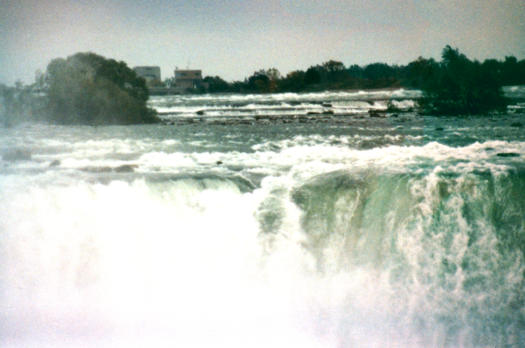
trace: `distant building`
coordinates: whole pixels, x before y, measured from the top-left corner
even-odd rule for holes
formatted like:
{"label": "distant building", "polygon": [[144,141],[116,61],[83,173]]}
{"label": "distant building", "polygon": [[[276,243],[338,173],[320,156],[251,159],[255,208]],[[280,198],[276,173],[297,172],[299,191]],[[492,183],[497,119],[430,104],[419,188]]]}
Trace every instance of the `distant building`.
{"label": "distant building", "polygon": [[156,66],[138,66],[133,68],[133,69],[139,77],[141,77],[145,79],[148,84],[152,83],[153,82],[160,82],[161,80],[161,74],[160,67]]}
{"label": "distant building", "polygon": [[175,69],[175,85],[177,90],[181,92],[187,91],[189,89],[194,89],[199,88],[202,84],[202,70],[183,70]]}

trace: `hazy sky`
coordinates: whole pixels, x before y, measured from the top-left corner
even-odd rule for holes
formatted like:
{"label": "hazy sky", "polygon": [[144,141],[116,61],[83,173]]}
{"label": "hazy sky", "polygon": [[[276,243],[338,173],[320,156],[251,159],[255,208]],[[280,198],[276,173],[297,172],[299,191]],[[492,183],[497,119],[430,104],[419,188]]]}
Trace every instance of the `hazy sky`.
{"label": "hazy sky", "polygon": [[391,64],[405,64],[419,56],[439,58],[442,48],[447,44],[457,47],[470,58],[483,59],[490,57],[500,59],[512,54],[519,59],[525,59],[525,0],[362,0],[299,0],[295,1],[253,0],[240,1],[174,0],[0,0],[0,82],[10,84],[20,79],[27,83],[33,81],[37,68],[44,71],[51,58],[65,57],[80,51],[90,51],[126,62],[131,67],[138,65],[157,65],[161,67],[162,78],[171,77],[175,66],[203,69],[203,75],[218,75],[228,80],[243,79],[258,69],[275,67],[285,74],[295,69],[304,69],[331,59],[339,60],[346,64],[366,64],[379,61]]}

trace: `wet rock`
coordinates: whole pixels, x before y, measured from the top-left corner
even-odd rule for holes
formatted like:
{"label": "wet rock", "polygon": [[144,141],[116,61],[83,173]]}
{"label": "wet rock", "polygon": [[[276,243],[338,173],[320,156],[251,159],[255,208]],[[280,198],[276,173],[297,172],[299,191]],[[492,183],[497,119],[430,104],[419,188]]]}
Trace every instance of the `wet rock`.
{"label": "wet rock", "polygon": [[195,113],[198,115],[204,115],[205,111],[204,113],[204,110],[200,110]]}
{"label": "wet rock", "polygon": [[93,173],[108,173],[112,172],[121,173],[130,173],[134,172],[135,169],[139,166],[135,164],[124,164],[126,165],[121,165],[116,167],[104,166],[98,167],[94,166],[86,167],[79,169],[82,171]]}
{"label": "wet rock", "polygon": [[300,115],[297,120],[301,123],[305,123],[309,121],[307,120],[311,119],[307,117],[308,116]]}
{"label": "wet rock", "polygon": [[60,165],[62,163],[58,160],[52,160],[54,161],[50,162],[49,167],[56,167]]}
{"label": "wet rock", "polygon": [[111,172],[112,170],[112,168],[107,166],[99,167],[94,166],[90,166],[88,167],[80,168],[81,171],[93,173],[104,173]]}
{"label": "wet rock", "polygon": [[253,125],[253,122],[250,120],[239,120],[238,124],[247,125]]}
{"label": "wet rock", "polygon": [[438,131],[442,131],[445,129],[442,127],[436,127],[435,130]]}
{"label": "wet rock", "polygon": [[501,157],[518,157],[521,155],[518,153],[510,152],[507,152],[503,153],[497,153],[496,156]]}
{"label": "wet rock", "polygon": [[376,110],[369,110],[369,112],[368,112],[370,117],[375,117],[377,118],[382,117],[386,117],[386,115],[384,111]]}
{"label": "wet rock", "polygon": [[138,168],[138,165],[134,164],[125,164],[127,165],[122,165],[114,168],[114,171],[118,173],[129,173],[134,172],[135,169]]}

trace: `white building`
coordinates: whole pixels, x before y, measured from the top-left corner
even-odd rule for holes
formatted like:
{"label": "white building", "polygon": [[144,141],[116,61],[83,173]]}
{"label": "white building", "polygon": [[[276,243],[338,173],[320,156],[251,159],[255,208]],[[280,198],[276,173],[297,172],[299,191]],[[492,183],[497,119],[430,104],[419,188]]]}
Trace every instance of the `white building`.
{"label": "white building", "polygon": [[202,85],[202,70],[183,70],[175,69],[174,76],[175,74],[175,85],[177,90],[181,92],[187,91],[189,89],[196,89]]}

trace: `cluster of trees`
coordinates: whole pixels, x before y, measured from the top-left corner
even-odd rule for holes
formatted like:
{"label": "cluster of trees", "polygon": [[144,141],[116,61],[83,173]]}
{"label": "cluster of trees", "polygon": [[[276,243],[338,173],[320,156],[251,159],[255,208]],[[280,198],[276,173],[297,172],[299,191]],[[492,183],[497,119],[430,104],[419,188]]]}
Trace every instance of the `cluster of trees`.
{"label": "cluster of trees", "polygon": [[112,59],[108,59],[93,53],[78,53],[65,59],[59,58],[50,62],[46,70],[47,95],[48,101],[46,109],[47,116],[52,122],[62,124],[124,124],[153,123],[157,121],[154,111],[145,106],[150,94],[143,79],[138,77],[135,72],[124,63]]}
{"label": "cluster of trees", "polygon": [[486,60],[482,63],[469,60],[457,50],[448,46],[443,49],[443,59],[440,63],[432,59],[427,59],[420,57],[406,65],[389,65],[385,63],[373,63],[362,67],[358,65],[345,66],[342,62],[333,60],[309,67],[306,71],[300,70],[292,71],[283,77],[277,69],[259,70],[242,81],[228,82],[218,76],[208,76],[203,79],[208,87],[196,92],[221,93],[264,93],[287,92],[304,92],[330,90],[359,89],[370,89],[398,87],[425,89],[432,79],[434,79],[437,71],[449,65],[450,58],[454,55],[458,55],[463,62],[469,62],[479,67],[481,71],[471,71],[475,73],[489,71],[494,81],[500,85],[516,85],[525,84],[525,60],[518,61],[515,57],[507,57],[502,61],[491,59]]}
{"label": "cluster of trees", "polygon": [[227,82],[218,76],[203,78],[209,87],[200,91],[212,93],[220,92],[251,93],[300,92],[319,91],[328,90],[384,88],[401,86],[402,74],[402,68],[395,66],[390,66],[384,63],[376,63],[361,67],[355,64],[347,68],[342,62],[331,60],[319,65],[311,66],[305,71],[299,70],[293,71],[284,76],[275,68],[257,71],[243,81]]}
{"label": "cluster of trees", "polygon": [[94,125],[154,123],[160,121],[155,112],[146,105],[149,95],[144,79],[137,76],[135,72],[124,63],[92,53],[78,53],[65,59],[61,58],[55,59],[48,64],[45,74],[37,74],[35,85],[23,87],[19,84],[13,88],[4,86],[0,88],[0,98],[3,102],[5,110],[0,110],[0,115],[4,124],[9,125],[17,121],[35,120],[40,121],[46,121],[57,124],[79,124]]}
{"label": "cluster of trees", "polygon": [[[510,74],[510,69],[506,70],[503,68],[511,61],[515,60],[507,57],[506,62],[501,63],[494,60],[487,60],[482,63],[470,60],[456,49],[446,46],[442,54],[442,60],[439,64],[431,60],[421,59],[412,63],[412,69],[417,72],[419,86],[424,92],[425,98],[419,102],[424,110],[429,113],[450,115],[459,114],[477,114],[505,108],[508,100],[504,97],[501,87],[504,84],[525,83],[525,79],[521,80]],[[521,74],[525,73],[525,65],[523,65]],[[520,73],[517,68],[516,73]]]}
{"label": "cluster of trees", "polygon": [[525,84],[525,60],[518,61],[515,57],[507,57],[502,61],[488,59],[483,62],[472,61],[456,49],[446,46],[442,53],[442,59],[439,63],[433,59],[419,58],[403,66],[375,63],[364,66],[353,65],[346,67],[342,62],[330,60],[322,64],[309,67],[306,71],[296,70],[282,76],[277,69],[259,70],[243,81],[229,83],[217,76],[204,78],[208,88],[203,88],[198,92],[219,93],[255,93],[298,92],[353,89],[370,89],[400,87],[420,89],[424,91],[425,97],[420,103],[424,111],[439,114],[468,114],[481,113],[505,107],[506,101],[502,94],[501,86]]}

